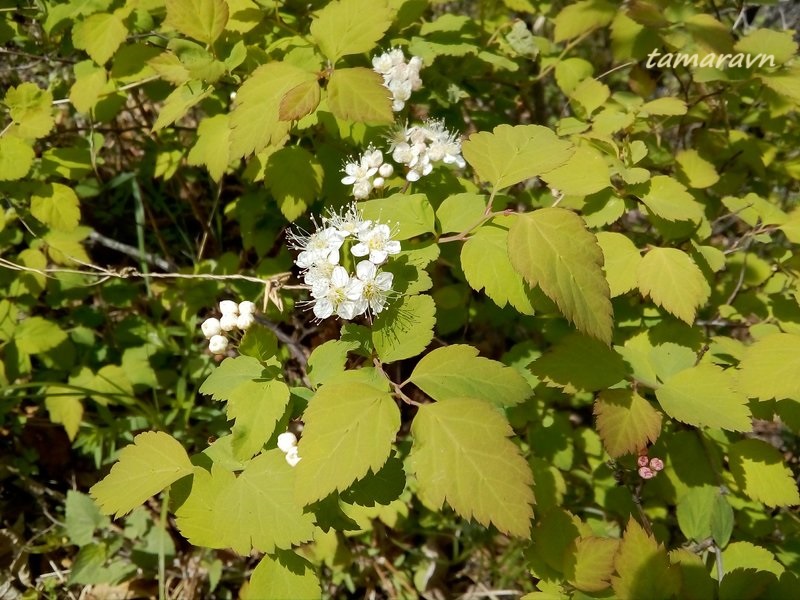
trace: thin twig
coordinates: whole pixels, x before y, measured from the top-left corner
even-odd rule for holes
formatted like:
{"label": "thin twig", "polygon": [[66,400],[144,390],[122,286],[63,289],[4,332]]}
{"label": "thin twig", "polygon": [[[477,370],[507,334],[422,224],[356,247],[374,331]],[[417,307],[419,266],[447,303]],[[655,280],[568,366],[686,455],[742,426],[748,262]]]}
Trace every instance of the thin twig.
{"label": "thin twig", "polygon": [[137,248],[115,240],[96,232],[92,231],[89,235],[89,239],[96,243],[141,261],[146,262],[164,271],[169,271],[177,268],[172,262],[148,252],[142,252]]}

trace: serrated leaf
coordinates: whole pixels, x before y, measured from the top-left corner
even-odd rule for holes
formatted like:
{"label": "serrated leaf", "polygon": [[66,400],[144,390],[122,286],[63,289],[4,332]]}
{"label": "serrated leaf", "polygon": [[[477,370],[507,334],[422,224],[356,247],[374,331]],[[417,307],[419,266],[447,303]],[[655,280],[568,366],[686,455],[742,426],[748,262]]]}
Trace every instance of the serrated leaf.
{"label": "serrated leaf", "polygon": [[630,599],[645,598],[652,600],[665,600],[676,595],[680,587],[679,570],[670,564],[666,550],[631,517],[628,522],[615,562],[617,575],[612,577],[612,585],[617,597]]}
{"label": "serrated leaf", "polygon": [[364,383],[328,383],[320,388],[309,403],[304,415],[305,426],[298,447],[301,460],[297,467],[296,496],[302,504],[308,504],[321,499],[336,490],[343,491],[356,480],[365,476],[370,468],[375,473],[381,468],[389,457],[394,440],[400,425],[400,411],[391,395]]}
{"label": "serrated leaf", "polygon": [[16,87],[9,88],[5,95],[4,102],[10,111],[10,115],[15,125],[13,132],[16,137],[27,138],[40,138],[48,134],[54,125],[54,121],[52,104],[53,98],[49,91],[41,89],[34,83],[26,82]]}
{"label": "serrated leaf", "polygon": [[314,349],[308,358],[307,370],[310,383],[313,389],[324,383],[331,377],[337,374],[344,372],[348,352],[356,350],[360,345],[354,341],[334,340],[329,340]]}
{"label": "serrated leaf", "polygon": [[74,490],[68,490],[65,505],[65,529],[71,543],[80,546],[85,546],[93,542],[93,534],[96,529],[106,527],[110,524],[108,518],[101,514],[97,506],[88,495]]}
{"label": "serrated leaf", "polygon": [[687,106],[683,100],[672,97],[662,97],[648,102],[641,106],[640,113],[659,116],[678,116],[686,114],[687,110]]}
{"label": "serrated leaf", "polygon": [[35,154],[31,146],[21,139],[8,135],[0,137],[0,181],[11,181],[18,180],[26,176],[30,169],[35,158]]}
{"label": "serrated leaf", "polygon": [[289,90],[282,98],[279,105],[279,119],[286,121],[291,121],[298,120],[312,113],[317,107],[320,101],[321,93],[318,81],[306,81]]}
{"label": "serrated leaf", "polygon": [[321,598],[321,588],[313,566],[304,559],[291,552],[282,552],[275,558],[264,556],[253,571],[248,585],[242,589],[241,600],[258,600],[268,598],[272,600],[313,600]]}
{"label": "serrated leaf", "polygon": [[318,160],[308,151],[298,146],[280,149],[269,156],[264,175],[265,183],[270,189],[281,211],[288,221],[293,221],[305,212],[307,208],[319,195],[322,187],[323,169]]}
{"label": "serrated leaf", "polygon": [[72,31],[73,44],[76,48],[85,50],[97,64],[103,65],[111,58],[127,36],[128,31],[124,23],[117,14],[103,13],[98,13],[92,15],[75,25]]}
{"label": "serrated leaf", "polygon": [[125,514],[182,477],[192,473],[193,467],[186,452],[181,444],[171,436],[163,432],[146,432],[136,436],[132,444],[127,446],[120,452],[118,461],[105,478],[91,488],[90,493],[100,507],[103,514],[114,514],[116,518]]}
{"label": "serrated leaf", "polygon": [[459,193],[448,196],[439,206],[436,211],[436,217],[439,222],[442,233],[467,231],[482,220],[487,200],[484,195],[475,193]]}
{"label": "serrated leaf", "polygon": [[379,471],[374,473],[370,472],[363,478],[357,481],[342,494],[342,500],[348,503],[371,507],[377,504],[388,505],[397,499],[403,492],[406,480],[402,461],[395,456],[391,456]]}
{"label": "serrated leaf", "polygon": [[152,128],[153,131],[158,131],[180,119],[185,116],[188,111],[212,93],[214,88],[211,86],[204,87],[199,81],[191,81],[179,86],[169,94],[159,112],[158,117]]}
{"label": "serrated leaf", "polygon": [[167,15],[164,23],[174,28],[179,32],[206,44],[212,44],[223,32],[229,16],[228,4],[223,0],[165,0]]}
{"label": "serrated leaf", "polygon": [[56,347],[67,339],[67,335],[57,324],[42,317],[35,316],[26,318],[20,323],[16,327],[13,338],[19,350],[27,354],[37,354],[45,352]]}
{"label": "serrated leaf", "polygon": [[610,387],[623,380],[627,372],[625,363],[620,355],[600,341],[574,332],[563,338],[546,353],[531,364],[530,369],[536,376],[552,385],[566,388],[572,393],[577,390],[586,391],[596,391]]}
{"label": "serrated leaf", "polygon": [[572,144],[559,139],[551,129],[536,125],[524,125],[512,126],[504,124],[494,128],[492,132],[479,132],[471,135],[462,145],[462,152],[465,159],[473,168],[480,179],[491,184],[496,191],[549,171],[566,163],[574,151]]}
{"label": "serrated leaf", "polygon": [[31,214],[38,220],[52,229],[64,231],[72,231],[78,226],[80,219],[80,211],[78,197],[72,189],[62,184],[55,183],[41,185],[31,199]]}
{"label": "serrated leaf", "polygon": [[781,399],[792,399],[800,402],[800,379],[797,375],[800,371],[800,335],[785,333],[777,333],[760,339],[747,348],[739,365],[738,382],[739,388],[746,396],[760,400]]}
{"label": "serrated leaf", "polygon": [[369,69],[362,67],[336,69],[332,74],[327,87],[329,108],[336,117],[345,121],[370,123],[376,125],[392,123],[394,118],[391,103],[391,94],[383,85],[380,75]]}
{"label": "serrated leaf", "polygon": [[230,124],[228,113],[204,118],[200,123],[197,130],[197,141],[188,154],[187,161],[189,165],[205,165],[213,181],[220,181],[229,163]]}
{"label": "serrated leaf", "polygon": [[612,298],[625,293],[635,288],[637,284],[636,272],[641,259],[640,251],[627,236],[616,232],[601,231],[596,234],[597,241],[603,252],[604,260],[604,268],[607,280],[609,284],[610,292]]}
{"label": "serrated leaf", "polygon": [[703,274],[691,258],[683,251],[673,248],[652,248],[643,258],[637,269],[638,286],[642,294],[651,298],[653,302],[687,323],[692,324],[696,316],[697,309],[703,306],[709,298],[711,290]]}
{"label": "serrated leaf", "polygon": [[279,114],[281,101],[287,92],[304,82],[316,81],[316,75],[285,62],[272,62],[258,67],[238,90],[234,109],[230,114],[230,124],[231,128],[230,141],[231,158],[243,157],[259,151],[270,145],[277,146],[282,145],[291,127],[291,123],[280,119]]}
{"label": "serrated leaf", "polygon": [[763,441],[755,439],[738,441],[729,448],[729,461],[730,469],[739,488],[750,498],[771,507],[800,505],[797,484],[789,468],[784,464],[782,455],[777,449]]}
{"label": "serrated leaf", "polygon": [[334,0],[317,13],[310,27],[311,34],[325,57],[334,63],[343,56],[368,52],[373,49],[392,23],[392,12],[383,0]]}
{"label": "serrated leaf", "polygon": [[719,181],[719,175],[716,170],[714,164],[701,157],[699,153],[693,149],[680,151],[676,156],[676,160],[679,170],[680,175],[689,187],[699,189],[710,187]]}
{"label": "serrated leaf", "polygon": [[701,221],[704,215],[703,206],[696,201],[681,183],[670,177],[662,175],[657,175],[652,178],[646,186],[646,190],[640,199],[654,215],[670,221],[691,221],[696,223]]}
{"label": "serrated leaf", "polygon": [[569,210],[558,208],[544,208],[517,217],[509,232],[508,247],[511,261],[515,268],[531,286],[539,286],[545,294],[557,304],[564,315],[581,331],[606,343],[610,342],[613,328],[609,286],[603,274],[603,255],[594,235],[587,231],[581,218]]}
{"label": "serrated leaf", "polygon": [[601,152],[591,147],[581,145],[564,164],[541,175],[542,179],[551,187],[567,195],[584,196],[596,193],[610,186],[609,168]]}
{"label": "serrated leaf", "polygon": [[375,319],[372,334],[372,340],[379,357],[385,363],[389,363],[418,355],[426,348],[433,338],[433,330],[436,320],[435,316],[436,312],[435,303],[429,295],[417,295],[407,296],[395,301]]}
{"label": "serrated leaf", "polygon": [[603,0],[585,0],[569,4],[559,12],[555,19],[554,42],[560,42],[575,38],[592,30],[610,24],[617,12],[617,7],[610,3]]}
{"label": "serrated leaf", "polygon": [[584,109],[586,116],[590,115],[603,105],[607,101],[610,96],[610,89],[606,85],[595,79],[591,78],[587,78],[582,81],[569,93],[570,99],[578,103]]}
{"label": "serrated leaf", "polygon": [[564,564],[564,574],[567,581],[577,589],[587,592],[599,592],[610,586],[610,578],[614,570],[614,561],[619,544],[619,540],[592,536],[578,538],[574,543],[574,548],[570,548],[567,552]]}
{"label": "serrated leaf", "polygon": [[462,247],[461,256],[461,264],[466,280],[473,289],[479,292],[483,290],[501,308],[509,304],[522,314],[532,315],[534,310],[529,296],[530,292],[520,275],[512,265],[508,251],[508,232],[514,217],[495,217],[491,222],[480,227],[470,236]]}
{"label": "serrated leaf", "polygon": [[480,400],[468,398],[452,398],[445,401],[420,406],[411,428],[413,442],[409,465],[417,480],[419,497],[430,509],[439,510],[445,501],[463,518],[471,518],[486,526],[493,524],[502,532],[529,539],[534,497],[531,487],[532,479],[531,471],[516,445],[507,438],[513,433],[507,421],[497,409]]}
{"label": "serrated leaf", "polygon": [[81,402],[82,394],[77,393],[71,388],[63,386],[53,385],[47,387],[45,403],[50,420],[63,426],[70,440],[74,441],[80,427],[84,410]]}
{"label": "serrated leaf", "polygon": [[752,417],[747,404],[747,398],[735,389],[731,371],[725,371],[716,365],[701,364],[694,367],[681,371],[670,378],[656,391],[656,396],[661,406],[669,416],[679,421],[698,427],[709,427],[741,432],[752,431]]}
{"label": "serrated leaf", "polygon": [[455,397],[466,397],[478,399],[500,406],[512,406],[522,403],[531,393],[531,387],[517,371],[498,362],[478,356],[478,349],[468,345],[455,344],[431,351],[418,362],[409,379],[427,394],[436,400],[444,400]]}
{"label": "serrated leaf", "polygon": [[632,390],[624,389],[603,390],[595,403],[594,410],[597,423],[597,429],[606,450],[611,457],[617,458],[625,454],[633,454],[655,442],[661,431],[662,416],[648,401]]}
{"label": "serrated leaf", "polygon": [[392,238],[401,241],[427,233],[435,233],[435,223],[434,210],[425,194],[392,194],[386,198],[371,200],[358,204],[364,218],[388,224],[393,231]]}
{"label": "serrated leaf", "polygon": [[71,86],[69,96],[70,101],[77,110],[84,113],[89,113],[95,106],[103,93],[108,87],[108,82],[106,69],[102,67],[98,67],[93,61],[87,60],[75,65],[74,70],[76,78],[75,83]]}
{"label": "serrated leaf", "polygon": [[785,569],[776,559],[773,553],[765,548],[746,541],[738,541],[731,544],[722,552],[722,560],[726,574],[738,569],[743,569],[747,568],[772,573],[778,577],[784,573]]}
{"label": "serrated leaf", "polygon": [[282,452],[276,449],[264,453],[249,462],[239,476],[215,464],[210,472],[198,467],[194,471],[191,493],[175,513],[179,530],[192,544],[212,548],[231,548],[244,556],[254,549],[272,554],[276,548],[285,549],[313,539],[313,516],[304,512],[294,499],[295,469],[288,465]]}
{"label": "serrated leaf", "polygon": [[791,31],[777,31],[770,29],[756,29],[737,41],[734,47],[736,51],[752,55],[759,58],[764,56],[772,57],[774,61],[770,66],[780,65],[788,61],[796,54],[798,48]]}

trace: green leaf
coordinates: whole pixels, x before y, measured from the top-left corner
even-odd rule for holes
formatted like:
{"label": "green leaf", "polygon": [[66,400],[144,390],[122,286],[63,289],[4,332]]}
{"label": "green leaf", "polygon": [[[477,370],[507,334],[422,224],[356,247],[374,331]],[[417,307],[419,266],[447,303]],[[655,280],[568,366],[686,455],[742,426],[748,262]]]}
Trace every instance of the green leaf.
{"label": "green leaf", "polygon": [[9,181],[18,180],[24,177],[29,171],[35,157],[35,153],[30,145],[21,139],[8,135],[0,137],[0,181]]}
{"label": "green leaf", "polygon": [[321,590],[320,585],[312,565],[302,558],[291,552],[284,552],[273,558],[265,555],[253,571],[249,583],[241,592],[241,599],[246,600],[256,600],[268,598],[272,600],[313,600],[321,597]]}
{"label": "green leaf", "polygon": [[429,396],[440,401],[455,397],[466,397],[478,399],[500,406],[513,406],[521,403],[531,395],[531,387],[517,371],[498,362],[478,356],[478,349],[468,345],[456,344],[432,350],[418,362],[409,379]]}
{"label": "green leaf", "polygon": [[76,48],[85,50],[97,64],[103,65],[111,58],[127,36],[128,31],[123,22],[117,14],[97,13],[76,24],[72,31],[73,44]]}
{"label": "green leaf", "polygon": [[652,248],[643,258],[638,267],[637,272],[638,287],[644,296],[649,296],[656,304],[687,323],[692,324],[696,316],[697,309],[703,306],[709,298],[711,290],[703,274],[688,254],[675,248]]}
{"label": "green leaf", "polygon": [[400,193],[384,198],[358,203],[364,218],[388,224],[393,231],[392,238],[401,241],[425,234],[435,232],[435,223],[434,210],[425,194],[405,194]]}
{"label": "green leaf", "polygon": [[16,87],[9,88],[5,95],[4,102],[7,106],[15,126],[12,131],[14,136],[24,138],[38,138],[43,137],[49,133],[54,124],[52,103],[53,99],[52,95],[49,91],[40,89],[35,83],[25,82]]}
{"label": "green leaf", "polygon": [[741,52],[755,56],[769,56],[774,58],[774,64],[779,65],[789,61],[797,52],[798,46],[790,31],[777,31],[770,29],[758,29],[751,32],[736,42],[734,48],[737,52]]}
{"label": "green leaf", "polygon": [[63,386],[53,385],[47,387],[45,402],[49,417],[52,422],[62,424],[71,442],[74,441],[80,427],[84,411],[83,406],[81,402],[82,394],[76,392],[71,388]]}
{"label": "green leaf", "polygon": [[436,211],[436,217],[439,222],[442,233],[467,231],[481,221],[486,207],[487,199],[485,195],[474,193],[459,193],[448,196],[439,206]]}
{"label": "green leaf", "polygon": [[210,117],[206,117],[200,123],[197,130],[197,141],[188,154],[187,161],[189,165],[205,165],[212,179],[216,182],[220,181],[230,162],[228,150],[230,142],[230,128],[229,115],[221,114]]}
{"label": "green leaf", "polygon": [[703,189],[711,186],[719,181],[719,175],[716,170],[714,164],[701,157],[699,153],[693,149],[680,151],[676,156],[676,160],[681,178],[689,187],[697,189]]}
{"label": "green leaf", "polygon": [[734,517],[733,510],[725,495],[719,493],[716,497],[711,517],[710,528],[710,532],[714,540],[718,547],[723,548],[727,545],[732,533],[734,524]]}
{"label": "green leaf", "polygon": [[683,100],[672,97],[663,97],[648,102],[641,106],[640,112],[647,115],[664,116],[680,116],[686,114],[687,110],[687,106]]}
{"label": "green leaf", "polygon": [[283,148],[270,155],[265,170],[265,182],[275,198],[281,211],[288,221],[293,221],[305,212],[307,208],[319,195],[322,187],[323,169],[316,157],[306,150],[298,146]]}
{"label": "green leaf", "polygon": [[412,452],[409,458],[411,470],[417,479],[419,497],[430,509],[439,510],[445,501],[461,516],[474,519],[483,525],[494,524],[501,532],[529,539],[534,497],[531,487],[532,479],[530,468],[515,444],[507,438],[514,433],[503,415],[495,408],[480,400],[468,398],[452,398],[445,401],[420,406],[411,428],[413,440]]}
{"label": "green leaf", "polygon": [[601,231],[596,234],[597,241],[603,252],[604,260],[604,268],[609,285],[611,297],[619,296],[635,288],[637,284],[637,279],[636,275],[638,266],[641,261],[641,255],[639,250],[627,236],[620,233]]}
{"label": "green leaf", "polygon": [[563,338],[545,354],[532,363],[530,368],[533,373],[549,384],[567,388],[568,392],[573,393],[577,390],[586,391],[596,391],[610,387],[623,380],[627,372],[625,363],[620,355],[598,340],[576,333],[572,333]]}
{"label": "green leaf", "polygon": [[661,406],[668,415],[677,420],[698,427],[709,427],[744,432],[752,430],[752,417],[747,404],[747,398],[735,389],[731,371],[725,371],[716,365],[701,364],[691,368],[681,371],[667,380],[656,392],[656,396]]}
{"label": "green leaf", "polygon": [[[74,70],[76,78],[75,83],[71,86],[69,96],[70,101],[77,110],[84,113],[88,113],[93,109],[100,99],[102,94],[109,89],[106,69],[103,67],[98,67],[93,61],[87,60],[75,65]],[[113,83],[111,88],[113,91]]]}
{"label": "green leaf", "polygon": [[480,179],[491,184],[496,191],[549,171],[566,163],[575,150],[569,142],[561,140],[548,128],[536,125],[524,125],[512,126],[504,124],[494,128],[492,132],[480,132],[473,134],[462,145],[463,156],[471,165]]}
{"label": "green leaf", "polygon": [[772,573],[778,577],[782,575],[785,569],[776,559],[773,553],[763,547],[744,541],[737,541],[729,545],[722,554],[722,563],[724,566],[726,574],[737,569],[753,569]]}
{"label": "green leaf", "polygon": [[190,37],[206,44],[212,44],[223,32],[229,16],[228,4],[223,0],[166,0],[167,15],[165,20],[165,24]]}
{"label": "green leaf", "polygon": [[763,441],[755,439],[738,441],[729,448],[729,467],[740,490],[753,500],[763,503],[770,507],[800,505],[800,498],[796,482],[790,470],[783,462],[783,457],[777,449]]}
{"label": "green leaf", "polygon": [[69,490],[66,497],[65,508],[65,529],[71,543],[80,546],[85,546],[92,543],[94,530],[104,528],[110,525],[109,519],[100,512],[97,506],[88,495],[74,490]]}
{"label": "green leaf", "polygon": [[599,592],[609,587],[611,575],[614,571],[614,563],[620,540],[591,536],[577,538],[574,543],[575,547],[568,550],[565,558],[564,569],[564,574],[568,582],[577,589],[587,592]]}
{"label": "green leaf", "polygon": [[38,220],[52,229],[64,231],[72,231],[77,227],[80,221],[80,213],[78,197],[70,187],[57,183],[41,185],[31,199],[31,214]]}
{"label": "green leaf", "polygon": [[313,516],[304,512],[294,499],[294,489],[296,470],[288,465],[282,452],[275,448],[251,460],[239,476],[214,463],[210,472],[198,467],[194,471],[191,492],[185,501],[176,511],[177,525],[182,534],[194,545],[212,548],[231,548],[240,554],[247,555],[254,549],[272,554],[276,548],[285,549],[313,539]]}
{"label": "green leaf", "polygon": [[197,81],[190,81],[179,86],[169,94],[159,112],[158,117],[152,128],[154,132],[162,129],[173,123],[186,115],[189,110],[211,94],[214,88],[211,86],[203,86],[203,84]]}
{"label": "green leaf", "polygon": [[433,330],[436,320],[435,316],[436,310],[434,300],[428,295],[405,296],[394,302],[375,319],[372,334],[372,341],[380,359],[385,363],[389,363],[418,355],[426,348],[433,338]]}
{"label": "green leaf", "polygon": [[356,350],[360,345],[355,341],[329,340],[314,349],[309,356],[307,366],[308,376],[312,387],[315,388],[324,383],[331,377],[337,374],[344,372],[348,352]]}
{"label": "green leaf", "polygon": [[683,185],[671,177],[660,175],[656,175],[646,185],[646,192],[642,195],[641,200],[653,214],[669,221],[691,221],[696,223],[701,221],[704,215],[703,206],[696,201]]}
{"label": "green leaf", "polygon": [[263,364],[269,364],[278,352],[278,341],[275,333],[266,327],[259,324],[254,324],[246,332],[239,345],[239,352],[243,355],[255,358]]}
{"label": "green leaf", "polygon": [[296,86],[287,92],[282,99],[279,106],[279,118],[284,121],[293,121],[298,120],[312,113],[316,109],[319,104],[321,96],[320,84],[316,81],[307,81]]}
{"label": "green leaf", "polygon": [[571,211],[560,208],[544,208],[517,217],[509,232],[508,248],[511,261],[515,268],[531,286],[539,286],[545,294],[557,304],[562,312],[581,331],[604,342],[610,342],[613,328],[609,286],[603,274],[603,255],[594,235],[587,231],[581,218]]}
{"label": "green leaf", "polygon": [[[595,79],[587,78],[582,81],[569,93],[570,99],[578,103],[584,109],[586,116],[590,115],[603,105],[607,101],[610,96],[610,89],[604,84]],[[605,166],[605,161],[602,165]]]}
{"label": "green leaf", "polygon": [[237,93],[235,107],[230,114],[231,138],[230,154],[231,158],[243,157],[259,151],[269,145],[282,146],[291,127],[291,122],[279,120],[280,104],[286,93],[302,83],[316,80],[316,75],[285,62],[272,62],[258,67],[239,89]]}
{"label": "green leaf", "polygon": [[320,388],[309,403],[304,415],[304,430],[298,448],[301,460],[297,467],[296,496],[303,505],[322,499],[332,492],[344,490],[356,480],[364,477],[370,468],[375,473],[382,467],[389,457],[394,440],[400,425],[400,412],[391,395],[371,386],[361,383],[327,383]]}
{"label": "green leaf", "polygon": [[14,338],[17,348],[22,352],[29,354],[37,354],[49,351],[56,347],[67,339],[67,335],[56,323],[37,316],[25,318],[17,327],[14,332]]}
{"label": "green leaf", "polygon": [[462,247],[461,256],[461,264],[466,280],[473,289],[479,292],[484,288],[486,294],[501,308],[509,304],[522,314],[532,315],[534,312],[529,295],[530,291],[519,274],[512,265],[508,250],[508,233],[514,217],[508,216],[494,217],[490,222],[480,227],[470,236]]}
{"label": "green leaf", "polygon": [[540,176],[549,186],[558,190],[566,195],[585,196],[598,192],[610,186],[609,169],[603,154],[591,147],[585,146],[579,146],[566,163]]}
{"label": "green leaf", "polygon": [[135,436],[133,444],[127,446],[121,450],[118,461],[105,478],[91,488],[90,493],[100,507],[103,514],[115,514],[115,518],[126,514],[149,498],[184,476],[192,473],[193,467],[182,445],[171,436],[163,432],[146,432]]}
{"label": "green leaf", "polygon": [[612,586],[618,598],[646,598],[650,600],[665,600],[676,595],[680,587],[679,569],[670,565],[666,550],[631,517],[628,522],[615,562],[617,575],[612,577]]}
{"label": "green leaf", "polygon": [[357,481],[342,494],[342,500],[348,503],[371,507],[377,504],[388,505],[397,499],[403,492],[406,480],[402,461],[395,456],[391,456],[387,461],[385,465],[375,473],[370,472],[364,478]]}
{"label": "green leaf", "polygon": [[311,34],[325,57],[334,63],[343,56],[368,52],[372,50],[392,23],[392,12],[383,0],[334,0],[318,12],[310,27]]}
{"label": "green leaf", "polygon": [[618,10],[616,6],[603,0],[586,0],[569,4],[559,12],[555,19],[554,42],[560,42],[578,37],[594,29],[606,26],[612,21]]}
{"label": "green leaf", "polygon": [[594,412],[596,417],[597,429],[606,450],[611,457],[617,458],[625,454],[634,454],[647,447],[648,443],[654,443],[660,434],[662,418],[659,412],[645,399],[636,392],[626,389],[603,390],[595,403]]}
{"label": "green leaf", "polygon": [[760,400],[780,399],[792,399],[800,402],[800,378],[796,377],[800,370],[800,335],[785,333],[777,333],[760,339],[748,347],[739,365],[738,384],[740,389],[746,396]]}
{"label": "green leaf", "polygon": [[378,125],[392,123],[394,119],[391,102],[390,93],[383,85],[381,76],[372,70],[362,67],[356,67],[335,70],[330,77],[327,88],[328,96],[328,105],[331,111],[336,117],[345,121],[362,122]]}
{"label": "green leaf", "polygon": [[717,499],[720,495],[718,489],[710,486],[690,487],[677,504],[676,514],[681,531],[687,539],[699,542],[711,537],[711,519]]}

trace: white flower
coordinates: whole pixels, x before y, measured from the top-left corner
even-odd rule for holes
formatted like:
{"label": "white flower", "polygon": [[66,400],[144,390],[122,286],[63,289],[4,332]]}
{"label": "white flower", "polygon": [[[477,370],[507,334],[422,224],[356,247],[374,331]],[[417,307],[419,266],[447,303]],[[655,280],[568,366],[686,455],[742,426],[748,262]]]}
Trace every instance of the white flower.
{"label": "white flower", "polygon": [[295,467],[299,463],[301,459],[299,456],[297,447],[292,447],[286,454],[285,458],[287,462],[291,467]]}
{"label": "white flower", "polygon": [[207,318],[201,325],[201,329],[205,337],[208,339],[216,335],[219,335],[221,331],[220,323],[219,319],[215,318]]}
{"label": "white flower", "polygon": [[223,331],[228,332],[233,330],[237,328],[238,315],[233,313],[227,313],[223,314],[220,320],[220,327]]}
{"label": "white flower", "polygon": [[287,431],[279,435],[277,439],[277,446],[282,452],[287,453],[296,446],[297,442],[296,436],[291,432]]}
{"label": "white flower", "polygon": [[255,321],[255,316],[251,313],[245,313],[239,315],[236,322],[236,325],[240,330],[245,331],[253,325]]}
{"label": "white flower", "polygon": [[256,306],[253,302],[249,301],[244,301],[239,303],[238,310],[240,315],[249,314],[254,314],[256,311]]}
{"label": "white flower", "polygon": [[368,307],[374,314],[380,313],[384,308],[386,304],[387,298],[393,282],[393,274],[379,271],[376,265],[369,261],[361,261],[357,264],[356,273],[358,278],[363,284],[361,296],[361,301],[358,307],[358,313],[366,311]]}
{"label": "white flower", "polygon": [[216,354],[222,354],[227,349],[228,343],[228,339],[221,335],[215,335],[210,338],[209,343],[209,349],[211,353]]}
{"label": "white flower", "polygon": [[391,239],[391,231],[387,224],[377,224],[370,230],[363,233],[358,236],[359,243],[353,246],[351,249],[352,254],[357,257],[368,256],[368,260],[374,264],[379,265],[386,261],[389,255],[393,255],[400,252],[400,242]]}
{"label": "white flower", "polygon": [[344,241],[344,237],[337,230],[332,227],[327,227],[307,236],[303,236],[295,235],[292,241],[295,249],[300,249],[301,251],[296,260],[296,264],[302,268],[309,268],[318,263],[326,261],[337,265],[339,261],[339,251]]}
{"label": "white flower", "polygon": [[304,276],[304,282],[312,288],[330,280],[334,269],[337,265],[327,262],[323,262],[314,265],[307,270]]}
{"label": "white flower", "polygon": [[[372,221],[364,219],[356,203],[351,203],[342,213],[332,213],[323,221],[330,227],[332,227],[344,238],[351,236],[356,237],[362,232],[368,230],[372,225]],[[385,163],[381,168],[387,166],[392,167]]]}
{"label": "white flower", "polygon": [[219,307],[222,315],[231,314],[238,315],[239,308],[237,303],[233,301],[229,300],[225,300],[220,302]]}
{"label": "white flower", "polygon": [[363,180],[355,183],[353,187],[353,197],[358,200],[368,198],[369,194],[373,188],[372,182],[368,180]]}
{"label": "white flower", "polygon": [[346,185],[353,185],[358,182],[369,180],[377,171],[377,167],[371,167],[362,158],[357,162],[352,161],[345,164],[343,170],[347,175],[341,179],[341,182]]}
{"label": "white flower", "polygon": [[325,319],[335,314],[341,318],[349,320],[356,316],[356,302],[360,298],[363,285],[358,279],[352,278],[342,266],[336,266],[333,271],[330,280],[319,284],[312,289],[312,295],[316,301],[314,305],[313,312],[318,319]]}
{"label": "white flower", "polygon": [[420,88],[422,84],[419,74],[422,64],[422,58],[414,56],[406,63],[403,50],[396,48],[372,59],[373,69],[383,77],[383,84],[392,94],[392,110],[398,112],[404,108],[405,102],[409,100],[412,91]]}

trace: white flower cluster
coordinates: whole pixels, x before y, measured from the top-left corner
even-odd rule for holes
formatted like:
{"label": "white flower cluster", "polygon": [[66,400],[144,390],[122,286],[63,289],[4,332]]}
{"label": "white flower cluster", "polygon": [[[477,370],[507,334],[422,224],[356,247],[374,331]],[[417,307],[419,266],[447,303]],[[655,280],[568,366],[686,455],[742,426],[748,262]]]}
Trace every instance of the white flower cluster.
{"label": "white flower cluster", "polygon": [[432,171],[434,163],[441,162],[448,164],[454,164],[460,168],[464,167],[466,163],[461,155],[461,143],[457,134],[446,129],[443,120],[428,119],[424,124],[405,128],[393,139],[391,148],[393,161],[403,164],[408,168],[406,179],[412,182],[418,181],[421,177],[427,175]]}
{"label": "white flower cluster", "polygon": [[293,433],[287,431],[279,435],[277,441],[277,445],[280,450],[285,453],[285,457],[288,464],[293,467],[297,465],[301,459],[298,454],[297,439]]}
{"label": "white flower cluster", "polygon": [[393,101],[392,108],[394,112],[401,111],[411,96],[411,92],[420,89],[422,82],[419,76],[419,72],[422,67],[422,58],[415,56],[406,62],[404,52],[399,48],[395,48],[379,56],[373,57],[372,62],[374,71],[383,76],[384,86],[391,92]]}
{"label": "white flower cluster", "polygon": [[391,176],[394,171],[392,165],[384,162],[382,152],[370,145],[367,150],[356,160],[352,159],[344,165],[342,170],[346,176],[341,180],[344,185],[353,185],[353,196],[357,199],[366,199],[372,190],[382,188],[385,183],[385,179]]}
{"label": "white flower cluster", "polygon": [[[314,314],[317,319],[324,319],[334,315],[349,320],[368,312],[378,314],[384,309],[391,290],[393,274],[379,270],[390,256],[400,252],[400,243],[392,239],[392,232],[388,225],[364,219],[354,202],[347,209],[324,218],[314,233],[292,232],[289,237],[290,247],[300,251],[295,262],[303,271],[304,282],[310,287]],[[353,258],[365,258],[355,264],[355,274],[348,273],[347,269],[340,264],[341,250],[346,243]]]}
{"label": "white flower cluster", "polygon": [[256,306],[253,302],[245,301],[239,303],[229,300],[225,300],[219,303],[221,318],[208,318],[201,325],[201,329],[204,335],[209,341],[209,350],[214,354],[223,354],[228,346],[229,340],[223,333],[238,330],[246,331],[255,321]]}

